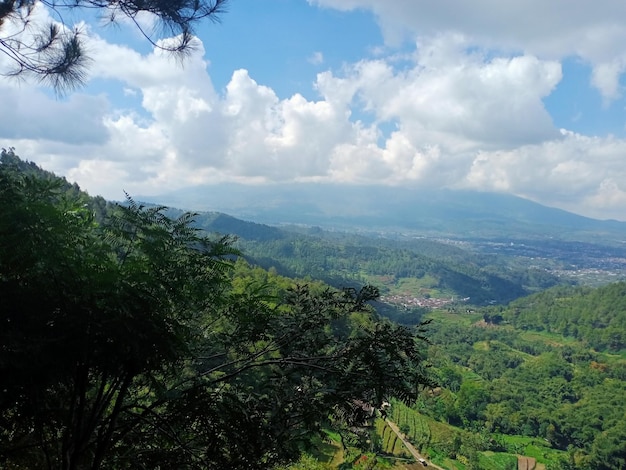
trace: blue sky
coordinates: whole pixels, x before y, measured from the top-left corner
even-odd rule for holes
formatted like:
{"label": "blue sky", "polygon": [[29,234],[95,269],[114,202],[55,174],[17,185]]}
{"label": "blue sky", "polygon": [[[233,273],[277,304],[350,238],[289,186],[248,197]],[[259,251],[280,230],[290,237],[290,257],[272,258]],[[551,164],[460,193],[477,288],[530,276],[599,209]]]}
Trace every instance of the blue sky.
{"label": "blue sky", "polygon": [[[59,99],[37,83],[0,80],[0,99],[5,105],[0,118],[0,147],[15,147],[18,154],[76,182],[91,193],[119,200],[124,193],[150,195],[226,181],[253,184],[324,182],[472,189],[509,193],[592,217],[626,220],[626,124],[624,90],[626,63],[626,7],[621,0],[551,0],[474,1],[378,0],[232,0],[220,24],[208,22],[197,26],[197,49],[182,65],[152,48],[130,25],[102,28],[95,19],[74,15],[70,22],[83,20],[93,61],[87,86]],[[41,7],[36,16],[46,22],[49,13]],[[2,57],[0,67],[10,65]],[[151,17],[141,18],[149,26]]]}

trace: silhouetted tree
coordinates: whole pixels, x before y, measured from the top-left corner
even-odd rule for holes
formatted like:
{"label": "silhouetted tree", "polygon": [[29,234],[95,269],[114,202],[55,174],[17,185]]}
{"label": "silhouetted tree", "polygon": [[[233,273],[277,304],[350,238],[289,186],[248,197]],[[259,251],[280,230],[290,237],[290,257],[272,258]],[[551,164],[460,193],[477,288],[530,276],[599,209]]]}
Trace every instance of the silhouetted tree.
{"label": "silhouetted tree", "polygon": [[6,156],[0,166],[0,467],[15,469],[233,468],[271,468],[274,464],[294,458],[324,425],[362,423],[364,405],[376,407],[393,395],[409,402],[416,398],[419,386],[427,383],[421,359],[421,331],[379,320],[368,303],[379,295],[376,288],[334,290],[295,285],[287,289],[233,281],[236,254],[228,238],[209,238],[192,226],[192,213],[172,220],[164,215],[164,207],[143,207],[130,199],[99,223],[79,195],[64,190],[64,181],[22,172],[18,160]]}

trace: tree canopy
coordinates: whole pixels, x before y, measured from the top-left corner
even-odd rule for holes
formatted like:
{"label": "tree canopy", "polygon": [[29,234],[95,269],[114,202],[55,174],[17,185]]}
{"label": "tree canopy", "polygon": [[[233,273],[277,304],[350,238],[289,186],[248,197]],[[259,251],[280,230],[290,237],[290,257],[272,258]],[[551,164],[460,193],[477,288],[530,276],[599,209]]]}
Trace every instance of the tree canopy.
{"label": "tree canopy", "polygon": [[[189,51],[197,24],[204,19],[218,21],[226,6],[227,0],[23,0],[0,0],[0,52],[8,56],[14,67],[5,73],[12,76],[31,75],[49,83],[58,91],[74,88],[84,82],[89,59],[85,51],[83,33],[66,22],[65,18],[70,11],[95,11],[108,22],[113,23],[122,18],[130,20],[148,41],[158,48],[180,55]],[[51,11],[52,21],[44,25],[33,25],[33,17],[36,9],[44,7]],[[138,20],[141,14],[151,14],[157,21],[157,27],[148,32]],[[158,40],[166,36],[170,38],[167,42]]]}
{"label": "tree canopy", "polygon": [[164,215],[164,207],[144,207],[131,200],[108,211],[102,223],[97,221],[84,194],[68,192],[63,181],[21,171],[13,153],[3,151],[0,166],[0,435],[0,465],[4,468],[94,469],[107,468],[265,468],[296,457],[325,426],[345,431],[362,421],[366,407],[376,407],[393,396],[408,401],[415,400],[420,387],[428,383],[422,358],[423,328],[407,328],[379,319],[368,303],[378,295],[376,288],[333,290],[319,283],[299,284],[243,263],[229,238],[213,238],[192,227],[193,213],[172,220]]}

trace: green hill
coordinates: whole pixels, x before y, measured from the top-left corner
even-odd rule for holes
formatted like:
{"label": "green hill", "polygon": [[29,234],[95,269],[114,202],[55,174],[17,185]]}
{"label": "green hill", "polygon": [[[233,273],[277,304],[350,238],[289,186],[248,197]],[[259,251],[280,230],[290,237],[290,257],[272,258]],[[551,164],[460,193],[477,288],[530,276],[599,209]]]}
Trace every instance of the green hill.
{"label": "green hill", "polygon": [[266,268],[274,267],[284,275],[321,279],[335,286],[369,283],[375,284],[386,294],[412,297],[469,298],[470,304],[504,303],[537,290],[557,284],[560,280],[544,271],[512,266],[495,256],[479,255],[449,244],[423,239],[396,240],[363,236],[339,232],[327,232],[318,228],[294,231],[239,220],[232,217],[214,213],[199,213],[196,220],[198,226],[210,232],[228,233],[239,237],[239,245],[250,260]]}
{"label": "green hill", "polygon": [[[621,469],[626,463],[626,347],[618,342],[617,333],[624,330],[626,283],[618,283],[600,288],[556,288],[514,301],[507,307],[487,307],[469,315],[434,310],[424,317],[431,320],[428,335],[431,345],[428,358],[440,388],[425,392],[410,411],[398,405],[402,411],[394,414],[398,421],[407,422],[415,440],[434,461],[445,468],[465,468],[460,466],[470,464],[477,468],[497,468],[498,456],[525,455],[552,469]],[[582,334],[565,336],[556,330],[566,331],[577,327]],[[604,342],[607,337],[613,339],[613,343]],[[412,423],[421,423],[415,430]]]}
{"label": "green hill", "polygon": [[515,301],[501,312],[502,318],[517,328],[527,330],[544,331],[574,338],[599,351],[618,351],[626,349],[626,283],[620,282],[595,289],[580,287],[558,287]]}
{"label": "green hill", "polygon": [[0,162],[0,446],[0,467],[11,469],[67,468],[114,469],[142,468],[229,469],[271,468],[298,459],[301,453],[322,440],[330,429],[357,447],[367,447],[353,427],[391,396],[414,402],[420,385],[429,383],[421,352],[425,344],[419,328],[406,328],[379,317],[369,304],[379,295],[375,288],[335,290],[321,283],[296,281],[245,263],[228,238],[210,236],[192,225],[193,214],[170,218],[163,207],[147,207],[129,198],[124,205],[107,206],[101,221],[91,209],[88,196],[58,178],[19,163],[10,152],[2,151]]}

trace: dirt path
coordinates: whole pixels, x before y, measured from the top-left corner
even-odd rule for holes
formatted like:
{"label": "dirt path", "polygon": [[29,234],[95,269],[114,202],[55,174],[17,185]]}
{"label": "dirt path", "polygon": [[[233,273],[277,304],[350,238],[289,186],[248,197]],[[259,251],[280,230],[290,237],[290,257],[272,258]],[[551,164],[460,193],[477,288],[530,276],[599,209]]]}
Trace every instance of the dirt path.
{"label": "dirt path", "polygon": [[338,468],[344,461],[344,455],[343,448],[340,444],[334,443],[333,442],[333,446],[337,449],[333,456],[332,460],[329,463],[332,468]]}
{"label": "dirt path", "polygon": [[[406,440],[404,436],[401,432],[396,424],[386,418],[385,420],[394,433],[395,433],[418,463],[420,462],[420,458],[426,460],[410,442]],[[433,468],[440,470],[444,470],[444,469],[429,462],[427,466]],[[422,464],[420,468],[426,468]]]}
{"label": "dirt path", "polygon": [[518,470],[534,470],[536,467],[536,459],[535,459],[531,457],[522,456],[518,456]]}

